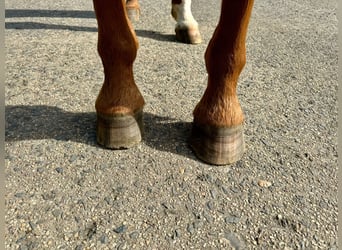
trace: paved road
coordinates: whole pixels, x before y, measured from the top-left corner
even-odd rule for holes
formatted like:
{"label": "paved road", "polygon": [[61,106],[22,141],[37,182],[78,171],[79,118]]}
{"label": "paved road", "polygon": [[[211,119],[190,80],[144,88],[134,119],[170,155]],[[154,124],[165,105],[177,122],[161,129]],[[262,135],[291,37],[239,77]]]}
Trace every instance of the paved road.
{"label": "paved road", "polygon": [[134,25],[141,45],[134,68],[136,81],[146,100],[144,123],[146,128],[145,140],[138,146],[127,151],[113,151],[100,148],[95,141],[95,114],[94,103],[103,80],[102,66],[96,50],[97,28],[91,1],[42,1],[15,0],[6,2],[6,141],[5,145],[6,201],[6,247],[10,249],[337,249],[337,34],[336,1],[330,0],[277,1],[263,0],[255,3],[247,40],[247,64],[239,80],[239,98],[246,116],[245,133],[247,150],[241,161],[226,167],[216,167],[204,164],[194,157],[186,142],[191,127],[192,111],[202,95],[207,83],[203,55],[219,16],[219,1],[198,0],[193,2],[193,13],[199,23],[204,43],[197,46],[185,45],[175,42],[173,34],[174,26],[168,1],[141,0],[142,12],[141,20]]}

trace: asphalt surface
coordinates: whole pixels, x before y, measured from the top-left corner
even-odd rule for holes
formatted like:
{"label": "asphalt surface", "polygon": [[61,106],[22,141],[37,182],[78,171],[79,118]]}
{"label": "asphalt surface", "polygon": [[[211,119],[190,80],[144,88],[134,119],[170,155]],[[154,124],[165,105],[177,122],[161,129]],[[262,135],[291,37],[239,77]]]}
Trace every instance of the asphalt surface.
{"label": "asphalt surface", "polygon": [[145,137],[141,144],[129,150],[115,151],[103,149],[96,144],[94,103],[103,81],[102,65],[96,50],[97,38],[97,26],[91,1],[51,1],[13,0],[6,2],[5,23],[6,73],[6,129],[5,136],[6,213],[5,244],[7,249],[337,249],[337,19],[336,15],[337,1],[327,0],[278,1],[264,0],[255,2],[247,39],[247,63],[239,79],[238,95],[246,117],[245,132],[247,150],[240,162],[224,167],[210,166],[196,159],[186,142],[191,129],[192,111],[204,92],[206,85],[204,53],[219,17],[220,1],[193,0],[193,13],[200,26],[203,43],[195,46],[176,43],[174,36],[174,22],[170,14],[170,3],[166,1],[141,0],[141,20],[134,25],[140,46],[134,66],[136,82],[145,98]]}

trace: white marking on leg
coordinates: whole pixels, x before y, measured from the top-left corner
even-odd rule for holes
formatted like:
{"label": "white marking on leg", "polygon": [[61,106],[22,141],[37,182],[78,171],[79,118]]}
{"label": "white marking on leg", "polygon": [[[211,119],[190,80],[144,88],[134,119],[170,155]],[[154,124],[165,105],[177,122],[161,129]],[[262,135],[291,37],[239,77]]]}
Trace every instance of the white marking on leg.
{"label": "white marking on leg", "polygon": [[189,27],[197,29],[198,28],[198,24],[196,20],[194,18],[191,11],[191,0],[182,0],[181,4],[172,4],[172,15],[177,22],[176,27],[182,28]]}

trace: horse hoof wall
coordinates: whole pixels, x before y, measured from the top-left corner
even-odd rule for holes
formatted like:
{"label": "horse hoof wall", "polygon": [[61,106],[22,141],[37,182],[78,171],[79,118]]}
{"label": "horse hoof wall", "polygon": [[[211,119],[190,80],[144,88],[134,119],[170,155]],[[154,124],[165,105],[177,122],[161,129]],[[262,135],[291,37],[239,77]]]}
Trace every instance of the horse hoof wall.
{"label": "horse hoof wall", "polygon": [[131,115],[116,114],[110,115],[106,115],[97,113],[97,122],[96,126],[97,132],[97,142],[106,148],[115,149],[127,149],[132,147],[142,141],[143,125],[143,112],[139,111]]}
{"label": "horse hoof wall", "polygon": [[192,132],[189,141],[190,146],[194,152],[197,157],[201,160],[207,163],[214,165],[226,165],[231,164],[241,159],[244,152],[243,125],[227,128],[222,128],[206,126],[201,126],[193,124]]}
{"label": "horse hoof wall", "polygon": [[134,8],[126,8],[127,14],[128,17],[131,22],[138,22],[140,18],[140,9]]}
{"label": "horse hoof wall", "polygon": [[185,27],[179,28],[181,27],[176,27],[175,31],[176,35],[176,40],[183,43],[192,44],[200,44],[202,41],[202,39],[198,29],[192,29]]}

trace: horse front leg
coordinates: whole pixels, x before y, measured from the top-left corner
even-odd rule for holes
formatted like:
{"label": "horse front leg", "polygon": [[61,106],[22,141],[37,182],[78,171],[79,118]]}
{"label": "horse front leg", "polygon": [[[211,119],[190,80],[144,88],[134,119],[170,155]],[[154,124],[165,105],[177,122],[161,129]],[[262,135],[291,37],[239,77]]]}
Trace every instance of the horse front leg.
{"label": "horse front leg", "polygon": [[172,0],[172,6],[171,13],[173,17],[177,22],[175,27],[176,39],[181,42],[186,43],[194,44],[198,44],[202,41],[197,22],[194,18],[191,11],[191,0]]}
{"label": "horse front leg", "polygon": [[238,78],[245,64],[246,58],[246,53],[245,44],[247,29],[251,13],[254,0],[222,0],[220,21],[207,48],[205,55],[206,68],[208,73],[208,81],[207,88],[202,98],[195,108],[194,113],[194,120],[190,144],[197,156],[204,161],[216,165],[223,165],[233,163],[241,158],[244,150],[243,128],[244,116],[236,94],[237,84]]}
{"label": "horse front leg", "polygon": [[133,63],[137,55],[138,41],[129,21],[125,9],[125,0],[93,0],[98,26],[98,51],[101,58],[104,69],[104,82],[96,101],[95,107],[97,114],[97,139],[98,143],[108,148],[118,149],[123,148],[128,148],[141,141],[142,121],[142,111],[144,104],[144,100],[138,88],[135,83],[133,75]]}

